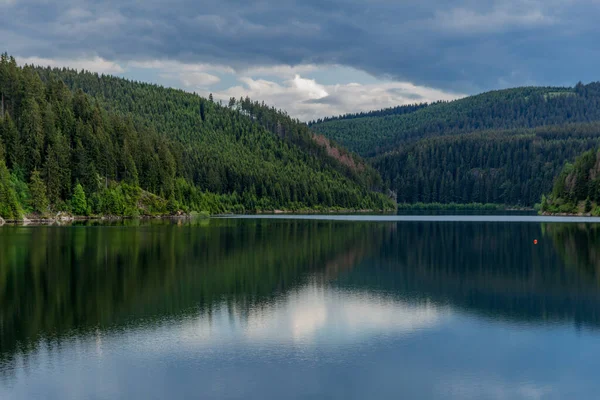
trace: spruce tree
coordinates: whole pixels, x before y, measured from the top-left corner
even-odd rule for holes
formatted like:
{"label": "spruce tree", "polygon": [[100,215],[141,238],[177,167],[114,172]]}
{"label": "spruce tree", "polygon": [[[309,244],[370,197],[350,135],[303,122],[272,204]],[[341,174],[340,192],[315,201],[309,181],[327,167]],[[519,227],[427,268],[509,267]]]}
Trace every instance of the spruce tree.
{"label": "spruce tree", "polygon": [[10,175],[3,159],[0,159],[0,217],[7,219],[20,219],[22,215],[22,209],[18,201],[14,188],[10,179]]}
{"label": "spruce tree", "polygon": [[34,211],[39,213],[43,215],[48,211],[48,202],[46,192],[46,187],[38,170],[34,170],[31,176],[29,187],[31,195],[31,205]]}

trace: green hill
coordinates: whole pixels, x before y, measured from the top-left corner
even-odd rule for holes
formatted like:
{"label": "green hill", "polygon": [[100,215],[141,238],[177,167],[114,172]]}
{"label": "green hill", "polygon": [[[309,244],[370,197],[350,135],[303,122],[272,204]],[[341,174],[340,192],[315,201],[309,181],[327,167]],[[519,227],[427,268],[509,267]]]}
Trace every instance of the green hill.
{"label": "green hill", "polygon": [[357,152],[365,156],[371,156],[392,150],[407,141],[434,136],[473,132],[482,130],[499,129],[532,128],[538,126],[595,121],[600,120],[600,82],[587,85],[578,84],[575,88],[528,87],[494,91],[449,102],[439,102],[412,112],[396,115],[386,115],[379,117],[343,118],[310,125],[313,129]]}
{"label": "green hill", "polygon": [[397,203],[486,203],[529,206],[539,203],[541,196],[551,190],[554,179],[560,172],[565,162],[571,161],[582,152],[600,145],[600,122],[511,130],[487,131],[465,134],[433,137],[405,144],[395,151],[373,159],[373,164],[397,194]]}
{"label": "green hill", "polygon": [[[18,218],[24,213],[46,214],[50,212],[65,211],[80,214],[103,214],[126,215],[171,213],[179,210],[212,212],[323,208],[374,209],[394,208],[393,202],[378,192],[383,188],[380,176],[359,157],[312,133],[307,127],[278,110],[246,99],[231,100],[227,107],[186,92],[94,73],[26,66],[18,67],[14,59],[5,54],[0,61],[0,216],[11,219]],[[141,205],[142,199],[150,199],[150,203]]]}
{"label": "green hill", "polygon": [[446,203],[492,203],[512,205],[533,206],[546,193],[551,190],[553,180],[566,161],[571,161],[580,153],[599,145],[600,133],[600,82],[586,85],[579,84],[572,88],[531,87],[494,91],[450,102],[412,106],[395,113],[383,109],[381,115],[370,113],[363,117],[356,114],[318,121],[310,125],[312,129],[369,158],[372,164],[381,174],[385,183],[395,192],[399,203],[433,202]]}

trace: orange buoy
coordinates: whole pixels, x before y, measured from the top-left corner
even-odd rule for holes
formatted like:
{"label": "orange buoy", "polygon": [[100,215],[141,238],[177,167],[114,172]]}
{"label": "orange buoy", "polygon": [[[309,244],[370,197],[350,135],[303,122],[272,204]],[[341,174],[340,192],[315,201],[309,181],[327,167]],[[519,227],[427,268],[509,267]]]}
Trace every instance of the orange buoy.
{"label": "orange buoy", "polygon": [[538,244],[538,240],[536,238],[534,241],[534,245],[537,245]]}

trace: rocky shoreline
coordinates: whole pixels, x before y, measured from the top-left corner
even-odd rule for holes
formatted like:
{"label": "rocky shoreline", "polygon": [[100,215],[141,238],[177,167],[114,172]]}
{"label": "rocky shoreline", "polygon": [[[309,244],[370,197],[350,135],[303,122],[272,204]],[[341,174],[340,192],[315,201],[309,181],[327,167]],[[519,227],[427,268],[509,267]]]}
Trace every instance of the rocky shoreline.
{"label": "rocky shoreline", "polygon": [[67,214],[62,214],[60,213],[53,217],[42,217],[32,216],[17,220],[6,220],[0,217],[0,226],[7,224],[14,225],[22,225],[26,226],[31,225],[58,225],[81,221],[116,221],[138,219],[142,220],[159,219],[182,219],[193,218],[194,216],[189,214],[173,215],[141,216],[137,217],[115,216],[110,215],[100,216],[75,216]]}
{"label": "rocky shoreline", "polygon": [[[0,217],[0,226],[7,224],[14,225],[59,225],[82,221],[114,221],[138,219],[142,220],[163,219],[188,219],[198,217],[206,218],[211,217],[225,217],[238,215],[231,213],[210,215],[200,214],[157,215],[153,216],[143,215],[136,217],[106,215],[100,216],[75,216],[65,213],[59,213],[52,217],[43,217],[35,215],[30,215],[18,220],[6,220]],[[243,215],[268,215],[291,214],[346,214],[350,213],[357,214],[375,213],[379,214],[393,212],[391,211],[359,210],[341,209],[339,210],[263,210],[252,214],[248,213]]]}
{"label": "rocky shoreline", "polygon": [[558,213],[546,212],[542,212],[538,215],[545,216],[552,216],[573,217],[593,217],[597,216],[590,213],[563,213],[565,212]]}

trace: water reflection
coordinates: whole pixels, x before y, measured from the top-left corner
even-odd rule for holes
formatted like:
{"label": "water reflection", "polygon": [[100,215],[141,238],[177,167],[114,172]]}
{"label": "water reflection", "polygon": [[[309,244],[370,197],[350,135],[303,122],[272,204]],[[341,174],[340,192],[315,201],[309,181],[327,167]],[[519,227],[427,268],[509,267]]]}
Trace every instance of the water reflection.
{"label": "water reflection", "polygon": [[[566,224],[507,224],[494,222],[468,223],[421,222],[398,224],[386,234],[376,253],[371,255],[368,261],[357,265],[350,274],[340,276],[335,285],[366,288],[372,291],[385,291],[394,293],[398,296],[414,299],[426,299],[497,319],[507,319],[531,323],[566,321],[591,327],[600,326],[600,288],[598,280],[591,278],[589,270],[594,268],[594,253],[599,249],[589,237],[597,238],[598,226],[593,224],[584,225]],[[535,239],[540,240],[538,245],[532,244]],[[573,265],[573,260],[578,260],[577,265]]]}
{"label": "water reflection", "polygon": [[196,392],[208,398],[366,398],[378,393],[380,398],[503,398],[586,397],[595,392],[593,373],[600,365],[594,355],[600,348],[596,330],[600,322],[600,288],[598,278],[600,231],[595,225],[479,222],[362,222],[243,219],[178,223],[166,222],[67,227],[7,227],[0,229],[0,398],[142,398],[187,397]]}
{"label": "water reflection", "polygon": [[317,271],[335,275],[339,268],[352,268],[347,263],[356,261],[379,243],[383,234],[391,226],[366,224],[344,224],[328,222],[284,222],[211,220],[197,224],[152,223],[138,227],[125,226],[60,228],[56,227],[19,227],[0,230],[0,313],[1,326],[0,355],[12,354],[18,344],[25,346],[36,341],[40,335],[59,337],[74,330],[82,331],[109,328],[138,321],[194,312],[197,308],[210,310],[214,304],[224,301],[246,313],[303,282],[307,274]]}

